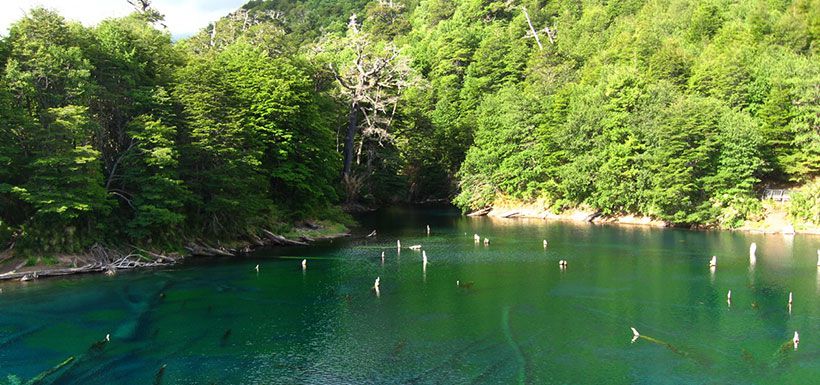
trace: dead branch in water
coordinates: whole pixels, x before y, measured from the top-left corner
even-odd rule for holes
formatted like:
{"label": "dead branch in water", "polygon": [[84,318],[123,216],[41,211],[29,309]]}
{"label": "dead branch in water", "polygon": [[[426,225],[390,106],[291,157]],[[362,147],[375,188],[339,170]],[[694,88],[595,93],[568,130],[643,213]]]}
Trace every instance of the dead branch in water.
{"label": "dead branch in water", "polygon": [[114,274],[119,270],[129,270],[137,268],[158,267],[164,267],[173,265],[178,261],[173,258],[151,253],[157,260],[151,260],[140,254],[131,252],[127,253],[118,250],[106,248],[98,244],[91,247],[88,253],[90,261],[83,266],[67,268],[58,268],[54,269],[46,268],[40,270],[20,272],[17,271],[21,266],[11,272],[0,274],[0,280],[12,280],[17,279],[23,281],[27,281],[43,277],[66,276],[64,275],[104,272],[108,274]]}

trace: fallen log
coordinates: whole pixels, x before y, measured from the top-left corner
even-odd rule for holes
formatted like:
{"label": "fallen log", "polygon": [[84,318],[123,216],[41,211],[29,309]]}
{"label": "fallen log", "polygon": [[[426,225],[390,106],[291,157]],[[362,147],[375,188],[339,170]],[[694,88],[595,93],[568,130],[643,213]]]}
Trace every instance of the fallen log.
{"label": "fallen log", "polygon": [[204,245],[200,245],[195,243],[192,243],[185,247],[192,255],[199,256],[207,256],[211,257],[218,256],[223,256],[234,257],[235,254],[226,250],[216,248]]}
{"label": "fallen log", "polygon": [[265,246],[265,241],[262,239],[254,235],[252,236],[251,237],[251,242],[256,246]]}
{"label": "fallen log", "polygon": [[491,210],[492,212],[492,207],[486,207],[488,208],[481,209],[468,214],[466,215],[471,217],[482,216],[486,216]]}
{"label": "fallen log", "polygon": [[26,381],[26,385],[36,385],[42,383],[44,379],[59,371],[68,365],[75,361],[75,357],[71,356],[59,364],[41,373],[27,382]]}
{"label": "fallen log", "polygon": [[288,239],[282,236],[274,234],[272,232],[263,229],[262,232],[273,244],[278,245],[302,246],[307,246],[308,244],[304,242],[297,241]]}
{"label": "fallen log", "polygon": [[585,218],[584,221],[592,223],[590,222],[592,222],[603,215],[601,211],[596,211]]}
{"label": "fallen log", "polygon": [[157,260],[162,262],[166,262],[171,264],[175,264],[177,261],[176,259],[168,256],[156,253],[131,245],[128,246],[130,247],[153,257]]}
{"label": "fallen log", "polygon": [[154,261],[145,261],[143,256],[136,254],[132,254],[122,255],[115,251],[100,249],[95,248],[91,251],[94,256],[95,262],[86,264],[80,267],[60,268],[49,268],[33,271],[18,272],[14,270],[8,273],[0,274],[0,281],[5,280],[13,280],[28,281],[45,277],[52,277],[87,273],[110,272],[114,273],[118,270],[128,270],[137,268],[156,267],[163,267],[173,265],[177,262],[174,258],[163,256]]}
{"label": "fallen log", "polygon": [[16,280],[27,281],[41,277],[65,275],[96,271],[92,267],[84,267],[78,268],[74,268],[58,269],[38,271],[18,272],[13,271],[4,274],[0,274],[0,280]]}

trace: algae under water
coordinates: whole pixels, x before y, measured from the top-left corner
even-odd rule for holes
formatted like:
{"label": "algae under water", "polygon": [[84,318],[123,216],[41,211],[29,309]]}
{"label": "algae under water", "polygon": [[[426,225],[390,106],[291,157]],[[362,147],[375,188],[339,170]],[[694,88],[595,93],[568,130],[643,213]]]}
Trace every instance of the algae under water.
{"label": "algae under water", "polygon": [[[5,284],[0,295],[0,384],[39,378],[40,384],[411,384],[690,383],[726,383],[809,384],[820,378],[820,270],[815,265],[820,238],[567,223],[522,219],[467,218],[448,210],[393,210],[370,213],[361,217],[361,236],[319,243],[309,247],[261,250],[249,258],[190,262],[173,269]],[[421,251],[396,250],[397,238],[404,246],[421,245],[430,262],[424,270]],[[780,348],[799,330],[801,339],[798,351]],[[748,249],[751,242],[758,243],[756,265],[750,266]],[[475,233],[492,240],[488,246],[472,241]],[[632,326],[651,338],[632,340]],[[714,274],[707,266],[712,254],[719,258]],[[381,282],[378,296],[371,290],[376,276]],[[789,291],[795,293],[791,313],[787,307]],[[567,260],[567,269],[559,269],[558,260]],[[732,290],[731,307],[726,300],[727,290]],[[377,237],[362,237],[376,228]]]}

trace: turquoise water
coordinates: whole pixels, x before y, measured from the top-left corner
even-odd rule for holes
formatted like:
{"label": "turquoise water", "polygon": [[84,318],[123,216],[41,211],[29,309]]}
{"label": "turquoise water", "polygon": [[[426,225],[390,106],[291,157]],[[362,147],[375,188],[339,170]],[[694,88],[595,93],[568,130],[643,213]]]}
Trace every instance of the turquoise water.
{"label": "turquoise water", "polygon": [[[465,218],[452,211],[391,211],[377,212],[362,218],[361,234],[378,230],[376,239],[350,238],[307,247],[264,251],[249,259],[196,262],[165,270],[0,285],[0,385],[10,374],[25,382],[72,357],[76,358],[41,382],[45,384],[546,384],[558,383],[646,384],[719,383],[810,384],[820,377],[820,271],[816,266],[820,237],[768,235],[607,226],[515,219]],[[405,246],[422,244],[430,261],[425,273],[420,252],[396,249],[396,238]],[[757,264],[750,268],[748,248],[751,241],[758,243]],[[781,348],[799,330],[800,349]],[[631,343],[631,325],[650,338]],[[474,232],[492,240],[487,247],[473,243]],[[712,275],[707,264],[712,254],[718,257],[718,268]],[[110,334],[112,341],[94,350],[88,347]],[[382,280],[378,296],[371,290],[376,276]],[[787,305],[789,292],[795,293],[791,314]],[[567,270],[558,269],[561,258],[569,261]],[[727,290],[733,290],[731,307],[726,302]],[[300,265],[302,258],[309,260],[305,272]]]}

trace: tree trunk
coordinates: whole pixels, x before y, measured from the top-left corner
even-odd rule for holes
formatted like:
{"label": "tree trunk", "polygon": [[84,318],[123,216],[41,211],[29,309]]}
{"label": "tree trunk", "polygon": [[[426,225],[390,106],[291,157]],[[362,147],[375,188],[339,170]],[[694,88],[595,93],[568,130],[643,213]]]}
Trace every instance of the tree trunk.
{"label": "tree trunk", "polygon": [[343,177],[350,175],[352,164],[354,139],[357,127],[357,114],[358,110],[357,105],[354,101],[351,105],[349,113],[349,119],[344,148],[344,160]]}

